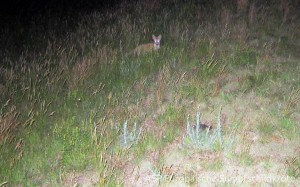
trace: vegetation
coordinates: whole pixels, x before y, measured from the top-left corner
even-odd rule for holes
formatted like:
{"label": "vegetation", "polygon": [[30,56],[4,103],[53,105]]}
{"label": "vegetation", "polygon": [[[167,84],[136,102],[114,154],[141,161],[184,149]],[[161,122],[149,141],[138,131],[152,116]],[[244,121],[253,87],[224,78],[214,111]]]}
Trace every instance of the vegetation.
{"label": "vegetation", "polygon": [[200,114],[198,111],[196,118],[196,123],[192,125],[190,123],[188,119],[187,124],[187,134],[185,138],[185,146],[190,147],[194,148],[193,149],[197,148],[203,150],[212,150],[217,143],[218,143],[221,148],[223,144],[222,140],[222,136],[221,115],[221,110],[218,117],[218,121],[217,125],[214,130],[211,131],[211,127],[200,123]]}
{"label": "vegetation", "polygon": [[[231,186],[235,185],[262,186],[266,184],[280,186],[299,186],[300,124],[300,79],[299,46],[300,40],[299,3],[295,1],[254,1],[238,0],[228,2],[218,1],[181,1],[177,0],[158,1],[126,1],[111,9],[81,14],[77,17],[39,16],[26,25],[2,28],[0,36],[0,56],[2,60],[0,72],[0,186],[131,186],[135,184],[142,186],[174,185],[181,186]],[[157,51],[135,56],[130,53],[139,44],[150,42],[152,34],[162,34],[161,48]],[[198,124],[194,130],[185,120],[198,112],[202,113],[197,122],[212,126],[211,135],[202,136]],[[230,171],[235,172],[233,177]]]}

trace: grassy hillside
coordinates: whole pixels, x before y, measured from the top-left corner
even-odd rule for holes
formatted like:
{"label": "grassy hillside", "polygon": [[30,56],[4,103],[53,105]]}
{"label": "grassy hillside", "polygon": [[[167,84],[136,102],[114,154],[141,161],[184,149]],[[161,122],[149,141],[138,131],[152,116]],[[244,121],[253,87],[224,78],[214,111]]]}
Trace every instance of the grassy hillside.
{"label": "grassy hillside", "polygon": [[[236,0],[229,3],[192,1],[146,1],[123,3],[109,10],[82,14],[79,18],[42,16],[32,20],[29,26],[19,25],[1,30],[0,105],[0,186],[266,186],[299,186],[300,168],[300,76],[300,15],[298,9],[300,5],[297,1],[268,2]],[[140,44],[151,42],[151,34],[162,35],[161,50],[136,56],[130,52]]]}

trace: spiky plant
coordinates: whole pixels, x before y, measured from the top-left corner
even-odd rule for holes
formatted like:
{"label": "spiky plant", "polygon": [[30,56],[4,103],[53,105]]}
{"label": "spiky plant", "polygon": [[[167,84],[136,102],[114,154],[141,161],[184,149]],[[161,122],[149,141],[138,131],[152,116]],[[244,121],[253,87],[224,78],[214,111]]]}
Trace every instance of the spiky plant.
{"label": "spiky plant", "polygon": [[137,130],[137,126],[135,122],[134,125],[134,126],[131,132],[128,131],[127,125],[127,121],[125,121],[123,125],[123,131],[121,141],[121,146],[127,148],[129,148],[138,143],[138,141],[140,137],[141,132],[141,128],[138,128]]}
{"label": "spiky plant", "polygon": [[188,148],[194,148],[202,150],[212,150],[216,144],[217,143],[219,143],[220,147],[222,147],[222,143],[221,122],[221,109],[218,118],[217,127],[213,130],[209,130],[211,129],[210,127],[200,123],[200,112],[197,112],[196,117],[196,124],[191,125],[188,116],[187,121],[186,135],[184,139],[183,145]]}

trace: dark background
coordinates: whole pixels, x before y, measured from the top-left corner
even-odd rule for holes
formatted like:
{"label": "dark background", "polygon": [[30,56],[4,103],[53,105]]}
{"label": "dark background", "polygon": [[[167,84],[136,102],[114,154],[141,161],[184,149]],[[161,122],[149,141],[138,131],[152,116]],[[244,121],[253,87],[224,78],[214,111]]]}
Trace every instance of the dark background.
{"label": "dark background", "polygon": [[[59,17],[63,18],[67,16],[75,20],[78,15],[96,11],[100,12],[104,10],[117,8],[118,4],[123,3],[127,3],[133,5],[138,1],[144,1],[142,0],[5,0],[0,2],[0,23],[2,28],[15,23],[22,24],[18,26],[24,26],[29,24],[31,20],[35,20],[37,16],[46,18],[53,17]],[[235,4],[237,0],[197,0],[192,2],[199,4],[207,9],[211,8],[211,6],[216,6],[224,4],[230,5],[231,4]],[[256,2],[257,6],[262,6],[274,4],[280,4],[280,0],[253,0],[253,2]],[[287,0],[295,3],[292,4],[297,5],[296,9],[300,9],[300,5],[299,0]],[[156,0],[148,0],[147,2],[151,3]],[[168,0],[161,0],[162,3]],[[181,0],[188,2],[191,0]]]}
{"label": "dark background", "polygon": [[99,11],[115,7],[121,0],[12,0],[10,1],[3,1],[0,5],[1,26],[4,27],[12,24],[16,22],[23,24],[27,24],[29,22],[37,16],[45,15],[46,16],[55,16],[62,17],[71,15],[75,17],[79,14],[87,13],[95,10],[99,10]]}

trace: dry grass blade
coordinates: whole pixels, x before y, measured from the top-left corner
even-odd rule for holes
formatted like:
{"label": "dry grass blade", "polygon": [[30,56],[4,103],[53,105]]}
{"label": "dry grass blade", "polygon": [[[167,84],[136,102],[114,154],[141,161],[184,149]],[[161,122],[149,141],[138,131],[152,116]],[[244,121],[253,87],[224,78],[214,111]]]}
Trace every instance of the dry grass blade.
{"label": "dry grass blade", "polygon": [[0,143],[5,142],[11,142],[15,136],[15,133],[18,128],[19,128],[20,124],[18,121],[19,113],[17,112],[15,107],[12,107],[11,110],[5,113],[0,116]]}
{"label": "dry grass blade", "polygon": [[284,108],[283,115],[286,117],[290,116],[294,111],[293,110],[294,107],[298,104],[299,104],[300,100],[300,88],[296,90],[294,89],[292,90],[289,96],[285,106]]}

